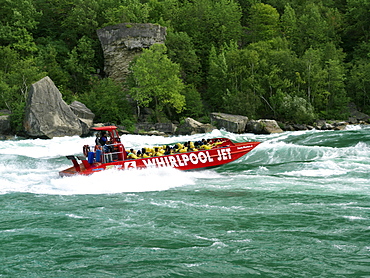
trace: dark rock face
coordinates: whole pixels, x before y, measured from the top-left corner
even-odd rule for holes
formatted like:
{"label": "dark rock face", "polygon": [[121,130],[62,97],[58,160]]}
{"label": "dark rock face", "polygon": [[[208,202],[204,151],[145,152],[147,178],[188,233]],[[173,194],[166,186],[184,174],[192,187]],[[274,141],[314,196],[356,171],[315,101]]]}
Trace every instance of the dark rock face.
{"label": "dark rock face", "polygon": [[227,114],[223,113],[211,113],[211,123],[219,128],[223,128],[227,131],[235,133],[244,133],[246,129],[246,126],[248,122],[248,117],[244,116]]}
{"label": "dark rock face", "polygon": [[62,96],[60,92],[53,82],[49,77],[45,77],[31,86],[28,96],[26,107],[24,126],[26,134],[31,137],[48,138],[78,135],[82,135],[82,129],[80,121],[76,115],[72,111],[70,107],[62,100]]}
{"label": "dark rock face", "polygon": [[156,43],[164,43],[166,36],[166,28],[158,25],[147,23],[148,24],[130,23],[122,23],[112,26],[108,26],[97,31],[98,36],[101,43],[104,55],[104,60],[105,72],[113,79],[119,81],[124,81],[127,77],[129,65],[133,58],[141,52],[143,48],[147,48]]}
{"label": "dark rock face", "polygon": [[6,109],[0,110],[0,112],[0,140],[3,139],[3,136],[1,136],[2,135],[6,135],[11,134],[11,123],[10,121],[11,111],[7,110],[8,109]]}
{"label": "dark rock face", "polygon": [[0,116],[0,134],[6,135],[4,134],[10,134],[11,130],[10,119],[10,115],[4,115]]}
{"label": "dark rock face", "polygon": [[356,124],[360,122],[365,122],[369,123],[370,121],[370,116],[357,110],[357,108],[355,104],[354,103],[350,103],[348,106],[349,111],[350,115],[348,122],[352,124]]}

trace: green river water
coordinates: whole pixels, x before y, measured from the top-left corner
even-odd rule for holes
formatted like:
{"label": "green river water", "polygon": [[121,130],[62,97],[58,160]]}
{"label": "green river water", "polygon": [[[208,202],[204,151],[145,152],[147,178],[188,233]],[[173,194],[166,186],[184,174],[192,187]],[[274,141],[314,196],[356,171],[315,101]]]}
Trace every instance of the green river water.
{"label": "green river water", "polygon": [[127,171],[110,170],[85,177],[58,178],[58,171],[70,166],[64,155],[81,154],[83,144],[93,144],[94,138],[65,137],[48,140],[24,140],[0,141],[0,277],[370,277],[370,127],[351,126],[343,131],[315,131],[289,132],[272,135],[235,134],[216,130],[211,133],[177,137],[155,137],[126,135],[121,138],[125,145],[137,148],[144,146],[222,136],[237,141],[258,141],[263,142],[250,153],[235,162],[213,169],[184,172],[168,168]]}

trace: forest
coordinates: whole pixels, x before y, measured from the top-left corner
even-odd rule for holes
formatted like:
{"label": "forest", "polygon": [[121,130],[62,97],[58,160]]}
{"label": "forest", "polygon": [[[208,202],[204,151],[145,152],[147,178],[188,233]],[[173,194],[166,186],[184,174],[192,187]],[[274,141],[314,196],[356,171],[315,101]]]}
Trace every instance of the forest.
{"label": "forest", "polygon": [[[370,0],[212,0],[0,0],[0,108],[12,111],[12,128],[16,131],[21,131],[27,93],[31,84],[46,76],[50,77],[59,89],[67,103],[77,100],[82,102],[95,113],[97,122],[108,122],[129,126],[138,121],[138,110],[150,109],[153,113],[152,121],[180,121],[188,116],[206,122],[210,112],[220,112],[243,115],[253,119],[267,118],[296,123],[311,123],[317,119],[348,119],[348,103],[354,103],[359,111],[370,114]],[[167,27],[166,45],[154,45],[146,50],[132,62],[130,75],[123,85],[110,79],[104,72],[104,56],[95,30],[120,23],[151,23]]]}

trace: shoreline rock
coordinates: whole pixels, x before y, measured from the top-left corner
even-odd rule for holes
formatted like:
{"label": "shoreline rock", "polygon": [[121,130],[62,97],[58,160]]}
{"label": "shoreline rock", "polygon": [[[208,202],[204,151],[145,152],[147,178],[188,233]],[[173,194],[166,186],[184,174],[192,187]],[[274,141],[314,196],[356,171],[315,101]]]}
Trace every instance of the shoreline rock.
{"label": "shoreline rock", "polygon": [[[135,124],[135,129],[129,131],[123,126],[118,126],[122,135],[123,134],[156,135],[161,136],[187,135],[191,135],[199,133],[208,133],[217,128],[222,129],[234,133],[244,133],[265,134],[280,133],[286,131],[300,131],[316,129],[317,130],[331,130],[338,131],[343,130],[349,125],[355,124],[358,125],[366,125],[370,124],[370,118],[365,114],[359,114],[362,119],[367,119],[366,121],[354,120],[350,117],[349,121],[322,120],[318,120],[312,125],[292,123],[283,123],[268,119],[250,120],[244,116],[221,113],[212,113],[209,118],[213,124],[205,124],[190,118],[186,118],[183,124],[173,123],[156,123],[142,122]],[[75,123],[79,121],[81,128],[81,134],[76,135],[87,136],[92,135],[90,128],[92,126],[114,125],[114,123],[100,124],[93,124],[94,115],[83,103],[75,102],[66,107],[74,114]],[[0,140],[7,140],[15,136],[10,129],[10,111],[2,110],[0,115]],[[34,135],[28,134],[29,138],[52,138],[42,134]],[[46,125],[44,131],[48,133],[47,128],[51,128],[52,132],[56,128]],[[58,136],[70,136],[75,134],[64,134]],[[36,105],[40,111],[40,102]],[[54,109],[48,113],[55,113]],[[66,118],[62,114],[61,119]],[[50,110],[50,106],[46,107]]]}
{"label": "shoreline rock", "polygon": [[[94,115],[86,106],[79,102],[75,102],[72,107],[66,104],[62,98],[62,95],[51,79],[47,76],[39,81],[31,85],[27,100],[24,121],[24,130],[26,135],[31,138],[48,138],[77,135],[81,136],[88,132],[93,120]],[[80,116],[78,116],[72,111],[74,110]]]}
{"label": "shoreline rock", "polygon": [[244,116],[228,114],[224,113],[211,113],[210,116],[211,120],[211,124],[218,127],[220,129],[224,128],[226,130],[230,132],[237,133],[241,133],[245,132],[247,124],[249,121],[248,117]]}
{"label": "shoreline rock", "polygon": [[247,124],[245,131],[250,132],[256,134],[265,134],[282,133],[283,131],[280,127],[275,120],[261,119],[259,120],[250,120]]}
{"label": "shoreline rock", "polygon": [[11,124],[10,119],[11,115],[11,111],[7,110],[0,110],[0,135],[4,136],[6,135],[10,135],[11,133]]}

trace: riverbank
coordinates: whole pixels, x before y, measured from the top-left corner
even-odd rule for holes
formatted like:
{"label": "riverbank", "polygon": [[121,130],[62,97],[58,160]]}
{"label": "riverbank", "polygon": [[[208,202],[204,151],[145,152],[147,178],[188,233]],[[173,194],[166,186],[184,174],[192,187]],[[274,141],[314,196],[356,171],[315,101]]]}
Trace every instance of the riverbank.
{"label": "riverbank", "polygon": [[[144,122],[136,123],[133,128],[120,125],[117,126],[122,134],[157,135],[162,136],[189,135],[213,132],[211,131],[217,129],[239,134],[245,133],[262,134],[267,134],[280,133],[286,131],[321,130],[344,130],[347,125],[366,125],[370,124],[370,116],[353,109],[347,121],[337,120],[316,120],[313,124],[290,123],[277,121],[270,119],[265,119],[253,120],[245,116],[220,113],[214,112],[210,114],[210,123],[203,123],[189,117],[180,123],[156,123]],[[11,129],[10,118],[10,114],[0,116],[0,140],[9,140],[13,139],[17,136]],[[115,125],[115,123],[95,123],[93,126]],[[83,137],[93,135],[87,131]],[[20,136],[28,137],[26,135],[18,134]]]}

